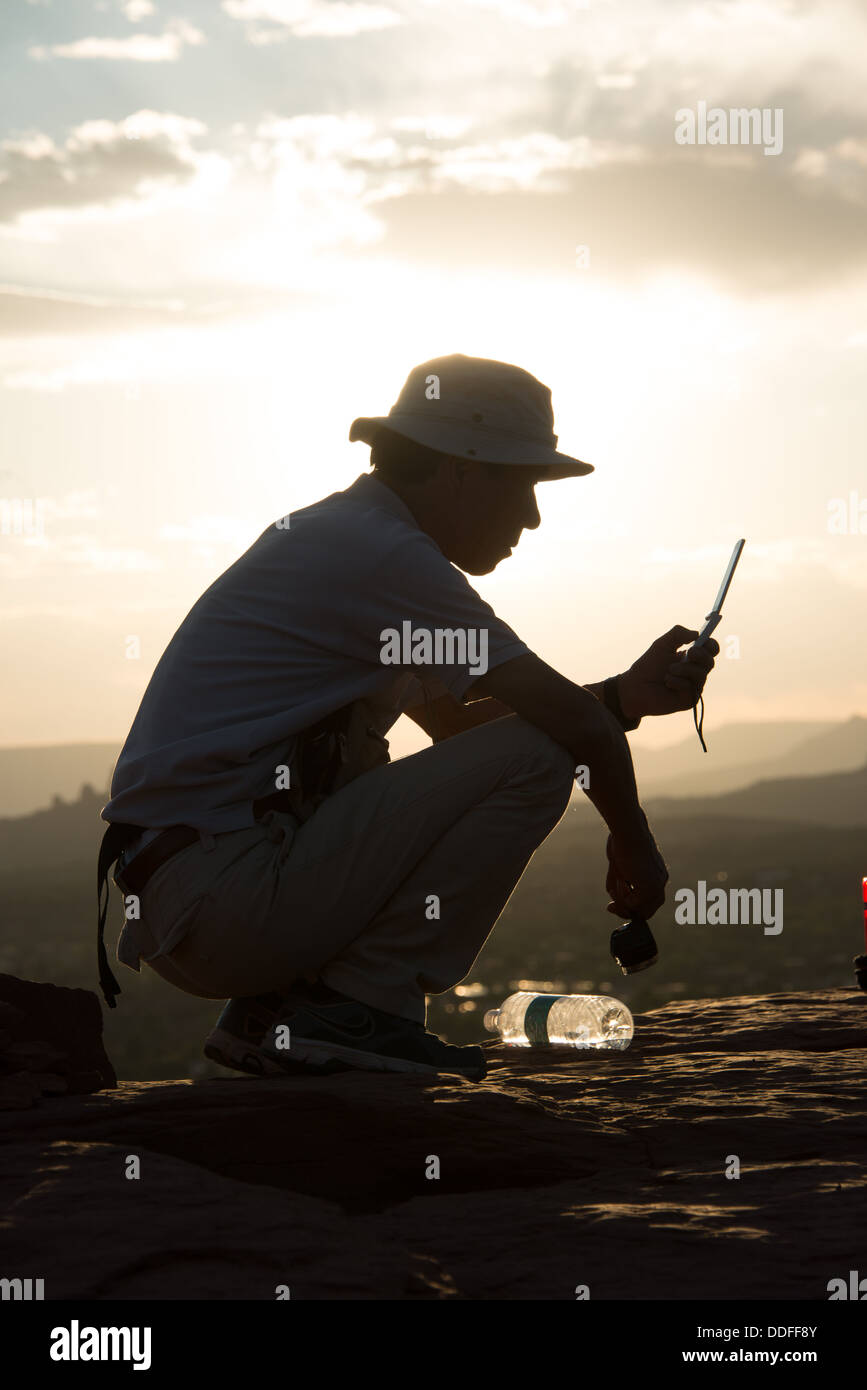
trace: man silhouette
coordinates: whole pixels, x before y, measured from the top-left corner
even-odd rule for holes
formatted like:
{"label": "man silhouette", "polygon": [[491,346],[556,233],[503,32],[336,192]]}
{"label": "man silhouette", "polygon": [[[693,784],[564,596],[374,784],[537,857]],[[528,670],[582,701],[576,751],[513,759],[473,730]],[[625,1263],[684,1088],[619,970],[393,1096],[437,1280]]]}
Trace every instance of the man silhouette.
{"label": "man silhouette", "polygon": [[[276,522],[196,601],[154,671],[113,775],[101,869],[123,848],[114,881],[141,906],[121,931],[117,958],[137,971],[142,959],[162,977],[192,995],[229,1000],[205,1046],[206,1055],[245,1072],[296,1074],[350,1068],[485,1076],[482,1049],[450,1046],[425,1031],[426,995],[444,992],[464,979],[531,857],[566,810],[578,765],[589,770],[580,783],[609,828],[607,886],[612,914],[650,917],[664,901],[667,872],[639,802],[625,732],[642,718],[694,707],[719,645],[677,654],[698,632],[675,626],[626,671],[597,685],[578,686],[541,661],[477,594],[464,576],[490,573],[539,522],[535,483],[591,473],[592,466],[557,451],[549,390],[527,372],[501,362],[453,355],[414,368],[389,415],[355,420],[349,438],[370,444],[373,470],[345,489]],[[404,711],[433,739],[429,749],[391,763],[384,735]],[[109,1003],[118,991],[101,945],[101,978]]]}

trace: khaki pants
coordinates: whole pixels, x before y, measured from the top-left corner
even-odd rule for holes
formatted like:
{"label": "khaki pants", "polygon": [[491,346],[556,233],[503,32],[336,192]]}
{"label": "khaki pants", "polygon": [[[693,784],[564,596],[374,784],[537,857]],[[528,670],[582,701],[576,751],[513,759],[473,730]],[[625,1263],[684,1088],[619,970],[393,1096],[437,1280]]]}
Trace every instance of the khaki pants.
{"label": "khaki pants", "polygon": [[477,727],[408,757],[366,772],[326,800],[303,825],[286,813],[271,812],[252,828],[201,837],[158,869],[141,894],[141,920],[126,923],[118,947],[118,959],[138,970],[138,954],[161,976],[190,994],[217,999],[287,991],[296,977],[320,978],[333,988],[384,1011],[424,1022],[427,994],[440,994],[461,981],[467,974],[532,855],[566,811],[575,772],[570,754],[542,731],[513,715]]}

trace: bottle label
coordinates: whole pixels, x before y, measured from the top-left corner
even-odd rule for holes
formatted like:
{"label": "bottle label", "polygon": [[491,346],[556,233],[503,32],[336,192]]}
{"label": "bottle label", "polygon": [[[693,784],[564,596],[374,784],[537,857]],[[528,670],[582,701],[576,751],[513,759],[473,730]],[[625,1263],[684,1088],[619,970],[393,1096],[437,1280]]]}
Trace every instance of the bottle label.
{"label": "bottle label", "polygon": [[553,1005],[561,996],[555,995],[539,995],[528,1004],[524,1017],[524,1029],[528,1042],[532,1046],[544,1046],[548,1044],[547,1017]]}

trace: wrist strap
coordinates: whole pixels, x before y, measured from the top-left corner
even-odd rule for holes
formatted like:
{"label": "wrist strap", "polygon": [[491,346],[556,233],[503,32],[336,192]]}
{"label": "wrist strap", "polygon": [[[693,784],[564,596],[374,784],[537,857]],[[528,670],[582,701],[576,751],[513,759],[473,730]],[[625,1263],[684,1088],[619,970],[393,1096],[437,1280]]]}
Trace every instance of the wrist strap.
{"label": "wrist strap", "polygon": [[[703,696],[700,695],[698,700],[693,708],[694,721],[697,733],[701,743],[704,753],[708,751],[702,732],[703,721],[704,717],[704,705]],[[698,712],[699,704],[701,707],[701,712],[700,717]]]}
{"label": "wrist strap", "polygon": [[617,686],[617,677],[613,676],[606,679],[603,683],[603,702],[618,721],[625,732],[631,732],[640,726],[641,718],[629,721],[625,715],[620,702]]}

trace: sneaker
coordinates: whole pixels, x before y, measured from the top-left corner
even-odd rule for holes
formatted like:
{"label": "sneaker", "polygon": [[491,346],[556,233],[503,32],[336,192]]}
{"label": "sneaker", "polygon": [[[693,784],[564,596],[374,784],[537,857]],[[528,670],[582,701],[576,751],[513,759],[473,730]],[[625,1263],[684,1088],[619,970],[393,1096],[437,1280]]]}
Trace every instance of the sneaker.
{"label": "sneaker", "polygon": [[254,1076],[299,1075],[322,1075],[347,1069],[343,1064],[336,1062],[323,1066],[294,1060],[289,1064],[277,1065],[266,1056],[261,1045],[283,1001],[281,994],[270,994],[228,1000],[204,1046],[204,1055],[222,1066]]}
{"label": "sneaker", "polygon": [[[453,1073],[478,1082],[486,1076],[486,1064],[481,1046],[451,1046],[424,1030],[424,1025],[380,1010],[346,996],[318,981],[315,985],[296,984],[282,1004],[260,1049],[269,1065],[285,1071],[298,1062],[321,1065],[337,1062],[355,1069],[423,1074]],[[277,1027],[288,1027],[289,1047],[279,1047]]]}

